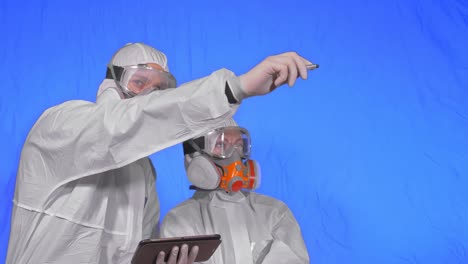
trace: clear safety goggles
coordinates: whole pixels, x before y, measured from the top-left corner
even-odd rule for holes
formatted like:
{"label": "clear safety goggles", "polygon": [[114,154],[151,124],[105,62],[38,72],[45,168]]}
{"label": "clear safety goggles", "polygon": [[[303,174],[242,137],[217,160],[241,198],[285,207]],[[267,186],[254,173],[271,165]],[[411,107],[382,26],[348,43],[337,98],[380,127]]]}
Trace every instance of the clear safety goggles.
{"label": "clear safety goggles", "polygon": [[251,153],[251,139],[247,130],[243,128],[231,126],[229,127],[225,127],[212,130],[198,138],[190,141],[190,143],[195,150],[206,154],[214,158],[224,159],[231,157],[234,152],[236,152],[243,158],[249,158]]}
{"label": "clear safety goggles", "polygon": [[119,85],[120,85],[124,92],[132,96],[148,94],[149,93],[156,90],[163,90],[169,88],[176,88],[176,81],[172,74],[159,69],[157,69],[146,64],[139,64],[139,65],[119,67],[120,66],[113,66],[116,78]]}

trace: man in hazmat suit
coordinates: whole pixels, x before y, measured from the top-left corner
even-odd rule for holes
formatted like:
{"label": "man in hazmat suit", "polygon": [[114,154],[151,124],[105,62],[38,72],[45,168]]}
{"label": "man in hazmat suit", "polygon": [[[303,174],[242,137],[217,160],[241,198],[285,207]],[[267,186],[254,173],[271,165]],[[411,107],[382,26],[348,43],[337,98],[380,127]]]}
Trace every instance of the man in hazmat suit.
{"label": "man in hazmat suit", "polygon": [[223,126],[209,131],[201,136],[184,142],[185,166],[187,175],[193,188],[197,190],[191,198],[172,209],[164,218],[161,227],[161,237],[192,235],[220,234],[222,242],[209,261],[202,263],[217,264],[245,264],[249,263],[296,264],[309,264],[309,258],[298,223],[289,208],[282,201],[251,191],[259,187],[261,176],[259,164],[254,160],[250,159],[251,153],[250,135],[246,129],[239,127],[231,118]]}
{"label": "man in hazmat suit", "polygon": [[[108,64],[106,78],[99,87],[96,103],[77,100],[69,101],[48,109],[43,113],[31,129],[23,146],[17,175],[9,243],[6,264],[40,263],[129,263],[140,240],[155,237],[159,214],[159,203],[155,188],[155,171],[148,156],[163,149],[182,142],[218,126],[235,113],[242,100],[248,97],[266,94],[281,85],[287,83],[292,86],[298,77],[307,78],[306,65],[311,63],[294,52],[268,57],[245,74],[238,76],[226,69],[219,70],[206,77],[184,84],[176,89],[175,79],[169,72],[166,56],[162,52],[142,43],[130,43],[118,50]],[[188,252],[187,247],[174,248],[168,263],[191,263],[198,252]],[[164,255],[160,254],[157,263],[164,263]]]}

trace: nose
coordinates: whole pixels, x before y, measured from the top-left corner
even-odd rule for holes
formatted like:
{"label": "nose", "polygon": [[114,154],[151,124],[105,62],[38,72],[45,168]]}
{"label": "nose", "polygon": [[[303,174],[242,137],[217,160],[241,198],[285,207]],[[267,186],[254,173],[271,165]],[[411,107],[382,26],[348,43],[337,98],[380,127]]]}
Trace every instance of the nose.
{"label": "nose", "polygon": [[229,145],[229,147],[227,149],[227,153],[226,153],[228,157],[232,157],[234,153],[241,157],[243,156],[243,150],[241,145],[236,144],[234,145]]}

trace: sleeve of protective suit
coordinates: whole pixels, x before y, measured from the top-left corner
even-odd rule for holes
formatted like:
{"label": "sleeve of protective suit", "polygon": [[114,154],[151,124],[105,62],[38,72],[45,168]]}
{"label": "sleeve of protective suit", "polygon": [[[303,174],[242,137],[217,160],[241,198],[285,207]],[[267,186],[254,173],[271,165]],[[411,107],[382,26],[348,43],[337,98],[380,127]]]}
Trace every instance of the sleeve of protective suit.
{"label": "sleeve of protective suit", "polygon": [[272,233],[273,240],[269,251],[262,260],[257,261],[257,263],[268,264],[278,264],[282,263],[287,264],[309,264],[309,256],[304,242],[302,236],[300,228],[295,218],[290,210],[285,206],[283,210],[280,211],[283,215],[273,228]]}
{"label": "sleeve of protective suit", "polygon": [[[83,101],[70,101],[46,110],[31,130],[23,147],[21,161],[29,161],[19,165],[19,171],[21,186],[30,185],[28,192],[18,192],[21,204],[37,205],[47,198],[47,194],[65,183],[73,180],[124,166],[141,158],[189,139],[218,126],[226,119],[232,117],[239,106],[228,102],[225,93],[226,81],[229,86],[240,86],[239,79],[230,71],[223,69],[215,72],[207,77],[184,84],[177,88],[154,92],[148,95],[122,100],[105,100],[96,104]],[[36,177],[41,174],[45,177]]]}

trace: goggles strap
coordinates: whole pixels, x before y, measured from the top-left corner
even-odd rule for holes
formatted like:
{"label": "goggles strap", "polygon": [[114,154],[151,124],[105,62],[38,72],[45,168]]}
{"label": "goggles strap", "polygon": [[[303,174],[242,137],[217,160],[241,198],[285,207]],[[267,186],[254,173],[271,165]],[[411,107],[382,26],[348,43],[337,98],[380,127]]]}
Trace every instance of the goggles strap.
{"label": "goggles strap", "polygon": [[[115,80],[119,81],[123,72],[123,67],[112,65],[114,72],[115,76]],[[114,79],[111,69],[108,66],[107,68],[106,75],[106,79]]]}
{"label": "goggles strap", "polygon": [[192,154],[196,152],[199,152],[199,150],[195,148],[192,144],[194,144],[199,147],[200,150],[204,148],[203,147],[205,144],[205,139],[203,135],[202,137],[200,137],[195,139],[191,139],[183,143],[183,149],[184,155],[188,154]]}

